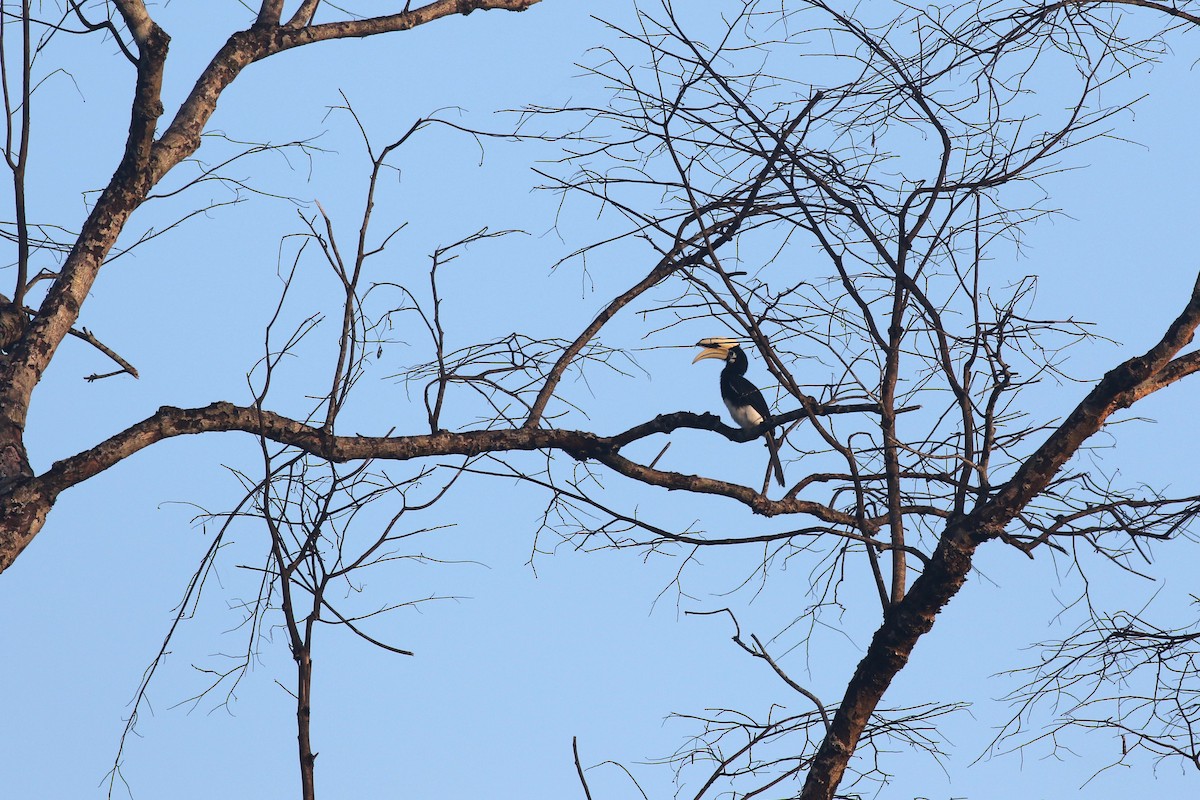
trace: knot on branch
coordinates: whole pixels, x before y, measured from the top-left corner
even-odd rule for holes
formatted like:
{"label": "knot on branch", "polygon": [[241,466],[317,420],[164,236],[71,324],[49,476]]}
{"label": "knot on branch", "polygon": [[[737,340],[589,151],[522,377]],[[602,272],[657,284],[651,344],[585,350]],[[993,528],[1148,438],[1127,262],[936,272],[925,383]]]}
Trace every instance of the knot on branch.
{"label": "knot on branch", "polygon": [[997,523],[985,523],[975,528],[972,537],[977,543],[985,542],[994,539],[1000,538],[1004,536],[1004,526]]}
{"label": "knot on branch", "polygon": [[578,437],[578,443],[567,449],[568,454],[577,461],[596,460],[603,456],[610,455],[619,449],[591,434],[581,433]]}

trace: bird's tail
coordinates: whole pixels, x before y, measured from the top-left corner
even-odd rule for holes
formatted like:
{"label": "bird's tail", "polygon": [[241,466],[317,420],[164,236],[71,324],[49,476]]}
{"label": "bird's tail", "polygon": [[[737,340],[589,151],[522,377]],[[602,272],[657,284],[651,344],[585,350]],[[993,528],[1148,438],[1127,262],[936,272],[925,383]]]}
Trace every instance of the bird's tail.
{"label": "bird's tail", "polygon": [[765,434],[770,460],[770,465],[777,481],[780,486],[786,486],[782,468],[778,455],[778,447],[772,431],[768,429]]}

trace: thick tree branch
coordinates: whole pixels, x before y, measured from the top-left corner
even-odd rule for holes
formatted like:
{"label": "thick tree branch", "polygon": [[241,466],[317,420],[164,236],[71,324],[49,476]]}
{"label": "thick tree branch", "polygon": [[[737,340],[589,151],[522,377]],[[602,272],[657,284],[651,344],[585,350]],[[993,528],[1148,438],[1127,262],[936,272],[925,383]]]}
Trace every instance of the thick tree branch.
{"label": "thick tree branch", "polygon": [[[522,11],[541,0],[439,0],[417,9],[387,16],[295,28],[261,24],[232,35],[209,64],[159,140],[153,138],[164,109],[161,100],[162,79],[170,37],[155,24],[141,0],[118,0],[115,4],[138,46],[137,72],[129,132],[123,159],[86,221],[67,260],[23,337],[13,348],[0,377],[0,479],[31,474],[21,440],[32,392],[62,342],[77,320],[83,304],[101,268],[129,218],[168,171],[199,149],[201,134],[215,110],[219,96],[248,64],[290,48],[319,41],[367,36],[413,28],[449,15],[492,9]],[[272,2],[261,7],[268,16]]]}
{"label": "thick tree branch", "polygon": [[58,462],[37,479],[51,496],[92,477],[154,443],[179,436],[213,432],[241,431],[261,436],[335,462],[374,459],[405,461],[418,458],[514,451],[559,450],[579,459],[597,459],[621,473],[658,486],[728,496],[740,500],[759,514],[812,513],[829,522],[845,523],[854,519],[815,504],[793,499],[773,501],[744,486],[644,467],[618,455],[620,449],[642,438],[683,429],[710,430],[734,441],[748,440],[746,432],[724,425],[716,415],[678,412],[661,416],[609,438],[585,431],[528,428],[435,433],[422,435],[382,437],[332,435],[323,430],[267,411],[218,402],[202,408],[184,409],[165,406],[153,415],[88,450]]}
{"label": "thick tree branch", "polygon": [[100,268],[132,212],[141,204],[152,185],[146,173],[157,121],[162,114],[161,91],[163,73],[170,38],[151,21],[141,1],[125,0],[117,4],[138,45],[137,76],[124,155],[108,186],[99,197],[65,263],[21,340],[14,346],[0,378],[0,439],[16,459],[4,458],[0,464],[0,478],[10,478],[29,473],[28,462],[20,444],[32,391],[63,339],[68,335]]}
{"label": "thick tree branch", "polygon": [[1194,354],[1172,361],[1182,348],[1191,343],[1200,320],[1200,277],[1198,277],[1186,306],[1157,343],[1141,356],[1129,359],[1107,373],[1031,457],[1025,460],[1012,479],[1007,482],[989,503],[973,516],[976,520],[974,535],[981,540],[994,537],[1035,497],[1040,494],[1085,441],[1105,424],[1114,412],[1129,407],[1138,400],[1200,369],[1200,358]]}
{"label": "thick tree branch", "polygon": [[[687,429],[713,431],[734,442],[752,441],[761,432],[729,427],[716,414],[684,412],[665,414],[607,438],[587,431],[529,428],[436,433],[421,435],[383,437],[331,435],[326,431],[268,411],[220,402],[201,408],[182,409],[169,406],[90,449],[58,462],[39,478],[54,494],[92,477],[156,442],[183,435],[236,431],[251,433],[338,463],[367,459],[406,460],[428,457],[546,449],[560,450],[580,459],[616,457],[611,466],[618,471],[662,487],[738,496],[760,513],[771,515],[807,510],[808,504],[792,505],[799,501],[770,501],[747,487],[651,469],[616,456],[620,449],[645,437]],[[816,414],[854,413],[878,408],[872,403],[845,405],[818,405],[774,417],[774,425]]]}
{"label": "thick tree branch", "polygon": [[283,0],[263,0],[257,18],[257,25],[277,25],[280,21],[283,8]]}
{"label": "thick tree branch", "polygon": [[528,428],[388,437],[340,436],[260,409],[219,402],[203,408],[185,409],[166,407],[87,451],[55,463],[45,474],[21,482],[22,490],[11,495],[0,511],[0,517],[38,519],[37,524],[5,526],[0,532],[0,572],[5,570],[34,537],[60,492],[91,478],[145,448],[171,437],[211,432],[238,431],[250,433],[335,462],[371,459],[399,460],[456,455],[543,450],[558,450],[580,460],[594,459],[627,477],[662,488],[722,496],[738,501],[759,515],[807,514],[829,524],[854,528],[858,518],[824,505],[790,496],[774,501],[752,488],[705,477],[660,470],[638,464],[620,455],[619,449],[646,436],[683,429],[711,430],[734,440],[745,439],[745,432],[727,427],[714,415],[679,412],[661,417],[609,438],[582,431]]}
{"label": "thick tree branch", "polygon": [[1171,361],[1191,341],[1200,322],[1200,277],[1185,308],[1155,345],[1142,355],[1125,361],[1107,374],[992,499],[980,505],[974,512],[949,524],[928,564],[902,601],[890,607],[849,684],[829,731],[812,762],[801,796],[802,800],[831,800],[862,733],[894,677],[906,664],[918,639],[930,630],[939,612],[962,587],[971,568],[976,546],[1001,534],[1006,526],[1047,486],[1088,437],[1098,431],[1115,411],[1124,408],[1165,384],[1161,376],[1173,364],[1186,364],[1176,370],[1189,374],[1200,366],[1200,361],[1190,355]]}
{"label": "thick tree branch", "polygon": [[114,4],[117,8],[130,33],[140,48],[144,48],[154,35],[156,27],[142,0],[114,0]]}
{"label": "thick tree branch", "polygon": [[932,628],[936,616],[963,585],[970,570],[976,543],[959,529],[946,532],[920,577],[914,581],[903,599],[885,610],[883,623],[876,632],[866,654],[859,664],[834,715],[832,723],[812,762],[800,797],[804,800],[831,800],[856,749],[861,735],[891,682],[908,661],[916,642]]}

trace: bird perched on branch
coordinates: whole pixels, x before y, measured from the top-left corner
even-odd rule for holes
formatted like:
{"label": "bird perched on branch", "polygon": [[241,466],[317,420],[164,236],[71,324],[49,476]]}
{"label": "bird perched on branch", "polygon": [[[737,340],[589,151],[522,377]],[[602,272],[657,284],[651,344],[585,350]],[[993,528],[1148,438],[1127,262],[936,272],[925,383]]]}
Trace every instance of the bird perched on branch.
{"label": "bird perched on branch", "polygon": [[[748,359],[737,340],[723,337],[701,339],[696,345],[704,349],[694,358],[693,363],[709,358],[719,358],[726,362],[720,374],[720,388],[721,396],[733,419],[745,430],[754,429],[770,419],[769,408],[762,394],[756,386],[744,377],[748,367]],[[769,427],[764,433],[769,451],[771,467],[779,484],[785,485],[773,430]]]}

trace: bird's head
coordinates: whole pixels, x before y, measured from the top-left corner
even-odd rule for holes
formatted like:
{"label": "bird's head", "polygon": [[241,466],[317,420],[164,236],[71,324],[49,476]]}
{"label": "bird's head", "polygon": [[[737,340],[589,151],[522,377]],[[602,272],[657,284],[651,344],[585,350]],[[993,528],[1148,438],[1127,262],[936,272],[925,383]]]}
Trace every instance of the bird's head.
{"label": "bird's head", "polygon": [[693,361],[695,363],[702,359],[713,358],[724,360],[729,360],[731,353],[736,350],[740,352],[740,342],[736,339],[725,337],[712,337],[701,340],[695,345],[702,348],[701,352],[697,354]]}

